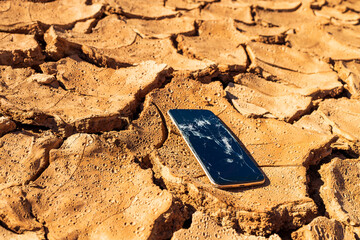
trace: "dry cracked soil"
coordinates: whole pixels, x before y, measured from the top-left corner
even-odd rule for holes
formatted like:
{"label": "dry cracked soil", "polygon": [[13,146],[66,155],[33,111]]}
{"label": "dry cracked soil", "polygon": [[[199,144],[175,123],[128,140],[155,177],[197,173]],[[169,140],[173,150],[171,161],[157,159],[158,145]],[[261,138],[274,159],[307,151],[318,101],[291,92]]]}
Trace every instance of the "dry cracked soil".
{"label": "dry cracked soil", "polygon": [[[0,239],[32,240],[73,239],[157,239],[186,240],[205,239],[282,240],[360,239],[360,3],[356,0],[55,0],[0,0]],[[267,177],[265,183],[257,186],[222,190],[212,185],[167,114],[168,109],[207,109],[217,115],[240,141]]]}

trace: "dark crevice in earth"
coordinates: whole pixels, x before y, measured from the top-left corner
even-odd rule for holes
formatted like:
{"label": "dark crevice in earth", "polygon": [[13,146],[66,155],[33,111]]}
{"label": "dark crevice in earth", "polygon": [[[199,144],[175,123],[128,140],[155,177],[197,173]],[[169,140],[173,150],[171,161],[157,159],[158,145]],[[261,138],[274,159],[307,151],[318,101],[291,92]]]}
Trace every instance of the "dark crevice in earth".
{"label": "dark crevice in earth", "polygon": [[304,5],[301,2],[296,8],[284,9],[274,9],[264,8],[259,6],[255,7],[262,10],[265,10],[269,12],[279,12],[277,13],[286,12],[294,12],[296,11]]}
{"label": "dark crevice in earth", "polygon": [[[354,8],[350,6],[347,6],[345,12],[343,13],[349,12],[353,12],[359,14],[360,14],[360,10]],[[327,5],[328,5],[327,1],[326,4]]]}
{"label": "dark crevice in earth", "polygon": [[265,70],[264,72],[263,69],[259,67],[251,67],[251,65],[250,63],[246,72],[253,74],[259,77],[271,82],[282,83],[283,81],[283,80],[278,78],[277,76],[269,74],[269,73],[264,74]]}
{"label": "dark crevice in earth", "polygon": [[[56,75],[55,74],[55,78],[58,83],[60,88],[61,88],[65,91],[72,91],[68,89],[67,89],[63,82],[57,79]],[[65,78],[65,76],[61,76],[64,78]]]}
{"label": "dark crevice in earth", "polygon": [[200,8],[198,8],[200,11],[213,3],[222,1],[220,0],[215,0],[217,1],[209,2],[203,2],[203,4],[198,7]]}
{"label": "dark crevice in earth", "polygon": [[79,52],[79,57],[84,61],[94,65],[101,68],[110,68],[115,69],[122,68],[131,67],[134,65],[127,63],[122,63],[115,60],[115,59],[104,56],[102,56],[91,58],[88,54],[84,54],[82,51],[80,54]]}
{"label": "dark crevice in earth", "polygon": [[200,36],[199,32],[200,22],[199,21],[195,21],[194,24],[195,32],[194,30],[194,35],[192,36]]}
{"label": "dark crevice in earth", "polygon": [[316,165],[312,165],[307,169],[308,187],[308,193],[310,198],[312,198],[316,205],[318,209],[318,216],[324,216],[326,211],[324,203],[320,195],[320,188],[324,183],[321,179],[321,177],[319,173],[319,170],[322,164],[329,162],[330,160],[325,158],[321,163],[321,164]]}
{"label": "dark crevice in earth", "polygon": [[[169,229],[168,238],[169,240],[173,238],[174,233],[182,229],[188,229],[191,227],[192,223],[193,214],[197,211],[196,210],[192,205],[184,203],[181,199],[178,198],[173,195],[173,203],[174,203],[178,219],[176,221],[175,226],[171,229]],[[148,238],[151,239],[151,238],[152,237]]]}
{"label": "dark crevice in earth", "polygon": [[86,0],[85,3],[87,5],[92,5],[93,3],[93,1],[91,0]]}
{"label": "dark crevice in earth", "polygon": [[281,239],[282,240],[292,240],[291,236],[292,232],[297,231],[295,230],[291,230],[293,231],[287,230],[282,230],[278,232],[277,233]]}
{"label": "dark crevice in earth", "polygon": [[354,234],[355,240],[360,240],[360,235],[357,234],[357,233],[354,233],[355,235]]}
{"label": "dark crevice in earth", "polygon": [[34,65],[30,67],[36,72],[34,73],[43,73],[43,72],[40,67],[39,65]]}
{"label": "dark crevice in earth", "polygon": [[183,229],[189,229],[191,227],[193,219],[193,215],[196,211],[196,210],[192,205],[184,203],[186,204],[183,205],[185,205],[188,211],[188,215],[189,215],[184,222],[182,226]]}
{"label": "dark crevice in earth", "polygon": [[319,104],[314,104],[313,100],[311,103],[310,109],[299,116],[295,119],[289,124],[293,124],[300,120],[305,116],[311,115],[314,112],[318,110],[319,106]]}
{"label": "dark crevice in earth", "polygon": [[334,94],[329,93],[329,94],[323,97],[322,98],[323,102],[326,99],[338,99],[346,97],[344,98],[350,98],[348,91],[344,88],[341,88],[343,89],[339,92]]}
{"label": "dark crevice in earth", "polygon": [[13,121],[16,123],[16,129],[20,131],[31,131],[35,133],[41,133],[50,130],[50,128],[49,127],[36,125],[30,124],[25,124],[17,121]]}
{"label": "dark crevice in earth", "polygon": [[[84,22],[91,19],[95,19],[94,20],[90,25],[88,31],[85,33],[89,34],[87,33],[92,33],[92,29],[96,27],[99,21],[103,19],[107,16],[109,15],[104,12],[106,11],[104,11],[98,16],[94,18],[90,18],[83,21],[79,21],[76,23],[80,22]],[[74,26],[70,29],[73,29],[75,27],[75,23]]]}
{"label": "dark crevice in earth", "polygon": [[47,45],[45,40],[44,38],[44,34],[46,30],[43,30],[45,31],[41,34],[35,35],[35,39],[39,45],[42,51],[42,52],[45,56],[45,58],[43,62],[46,62],[51,61],[51,60],[47,54],[45,50],[46,49],[46,45]]}
{"label": "dark crevice in earth", "polygon": [[164,181],[161,177],[159,178],[155,177],[156,174],[155,173],[153,169],[153,165],[150,159],[150,157],[151,156],[147,155],[143,157],[136,157],[135,159],[135,163],[137,163],[140,167],[140,168],[144,170],[151,169],[152,173],[152,177],[153,183],[157,186],[162,190],[168,190]]}
{"label": "dark crevice in earth", "polygon": [[338,156],[343,157],[347,159],[358,159],[360,157],[359,153],[358,153],[352,149],[342,150],[344,149],[333,149],[332,154]]}
{"label": "dark crevice in earth", "polygon": [[[1,227],[13,233],[18,234],[18,233],[9,228],[4,222],[0,220],[0,227]],[[3,218],[2,215],[1,217]]]}
{"label": "dark crevice in earth", "polygon": [[48,236],[49,232],[49,231],[45,224],[43,224],[44,232],[44,236],[45,240],[49,240]]}
{"label": "dark crevice in earth", "polygon": [[[340,99],[341,98],[346,98],[350,99],[351,97],[351,93],[345,88],[343,88],[343,91],[339,94],[333,97],[325,97],[325,99],[328,98]],[[340,82],[344,83],[341,81],[340,81]]]}
{"label": "dark crevice in earth", "polygon": [[167,190],[166,184],[165,184],[163,179],[160,177],[161,178],[156,178],[155,175],[154,171],[153,174],[153,183],[157,186],[162,190]]}
{"label": "dark crevice in earth", "polygon": [[249,72],[250,71],[250,67],[252,63],[250,56],[250,55],[246,46],[246,44],[241,44],[245,51],[247,57],[248,63],[246,67],[245,72]]}
{"label": "dark crevice in earth", "polygon": [[211,78],[211,82],[218,81],[220,81],[222,84],[223,89],[225,89],[230,82],[234,82],[234,77],[239,74],[244,72],[240,71],[230,71],[225,73],[220,73],[215,76],[216,77]]}
{"label": "dark crevice in earth", "polygon": [[259,43],[260,42],[267,44],[282,45],[288,46],[289,44],[288,40],[287,42],[286,39],[287,35],[285,34],[281,34],[277,36],[263,36],[259,39]]}
{"label": "dark crevice in earth", "polygon": [[[241,229],[240,225],[238,221],[232,221],[233,226],[232,224],[231,228],[235,230],[237,234],[241,235],[242,234],[246,234],[242,228]],[[219,226],[221,226],[220,224]]]}
{"label": "dark crevice in earth", "polygon": [[[101,10],[95,15],[82,19],[76,21],[70,24],[69,25],[66,29],[70,29],[74,28],[76,23],[83,22],[84,22],[91,19],[99,19],[99,20],[105,17],[106,15],[105,6],[106,5],[102,4]],[[87,5],[91,5],[93,4],[92,0],[86,0],[85,3]],[[54,26],[56,26],[55,24]]]}
{"label": "dark crevice in earth", "polygon": [[252,5],[251,4],[250,9],[252,20],[253,21],[255,22],[256,14],[256,10],[254,6]]}
{"label": "dark crevice in earth", "polygon": [[142,98],[138,101],[138,102],[137,106],[135,110],[130,117],[130,125],[132,121],[139,119],[140,116],[144,108],[145,97],[144,97]]}
{"label": "dark crevice in earth", "polygon": [[[189,218],[185,220],[183,225],[182,228],[185,229],[189,229],[191,227],[192,221],[192,217],[193,213],[192,213]],[[195,209],[191,206],[194,210],[192,211],[195,211]]]}
{"label": "dark crevice in earth", "polygon": [[[46,31],[50,28],[50,25],[48,25],[43,27],[43,32],[42,30],[41,34],[37,34],[36,33],[35,38],[39,45],[42,51],[42,53],[45,57],[45,58],[42,63],[52,62],[56,62],[57,60],[54,59],[47,53],[46,48],[47,44],[44,38],[44,35]],[[33,66],[33,70],[34,68],[36,72],[41,73],[43,73],[42,72],[39,65],[35,65],[37,66]],[[76,23],[72,24],[75,25],[75,24]],[[68,56],[63,56],[66,57]]]}
{"label": "dark crevice in earth", "polygon": [[30,207],[29,210],[30,215],[34,218],[36,222],[40,223],[42,226],[44,231],[44,235],[43,235],[45,240],[48,240],[48,231],[49,233],[47,226],[46,228],[45,223],[41,223],[37,217],[36,214],[34,214],[32,206],[28,201]]}
{"label": "dark crevice in earth", "polygon": [[140,157],[136,157],[135,159],[135,163],[137,163],[140,167],[140,168],[145,170],[150,169],[151,169],[153,168],[153,164],[151,163],[149,155],[145,155],[147,156]]}
{"label": "dark crevice in earth", "polygon": [[170,76],[165,76],[165,79],[161,86],[158,87],[153,90],[158,89],[162,89],[166,87],[166,85],[167,85],[171,82],[174,77],[173,75],[168,75]]}
{"label": "dark crevice in earth", "polygon": [[226,84],[223,83],[222,80],[221,76],[216,76],[212,78],[211,77],[211,82],[213,82],[218,81],[222,83],[223,87],[224,90],[226,88]]}
{"label": "dark crevice in earth", "polygon": [[185,221],[193,214],[193,210],[188,205],[183,203],[179,198],[173,196],[172,205],[168,211],[162,214],[159,218],[155,220],[154,226],[148,240],[153,240],[164,239],[168,240],[172,239],[174,233],[182,228]]}
{"label": "dark crevice in earth", "polygon": [[179,12],[177,13],[165,16],[155,17],[143,16],[139,15],[124,11],[125,10],[119,9],[121,10],[116,10],[113,8],[114,9],[114,13],[116,13],[129,19],[133,19],[150,20],[159,20],[175,18],[180,16],[181,14]]}
{"label": "dark crevice in earth", "polygon": [[183,54],[182,50],[178,48],[178,41],[176,40],[178,35],[176,34],[175,34],[171,36],[170,39],[172,43],[172,45],[176,50],[179,54],[183,55]]}

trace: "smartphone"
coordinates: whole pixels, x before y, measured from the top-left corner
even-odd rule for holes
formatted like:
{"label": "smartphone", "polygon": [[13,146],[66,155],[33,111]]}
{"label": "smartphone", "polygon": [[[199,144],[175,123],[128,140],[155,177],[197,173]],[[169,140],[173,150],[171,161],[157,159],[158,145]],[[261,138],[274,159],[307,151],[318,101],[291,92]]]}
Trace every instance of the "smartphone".
{"label": "smartphone", "polygon": [[251,158],[241,146],[221,120],[215,114],[208,110],[186,109],[170,109],[168,114],[181,133],[187,144],[198,161],[212,184],[219,188],[227,188],[232,187],[247,186],[264,183],[265,178],[262,172]]}

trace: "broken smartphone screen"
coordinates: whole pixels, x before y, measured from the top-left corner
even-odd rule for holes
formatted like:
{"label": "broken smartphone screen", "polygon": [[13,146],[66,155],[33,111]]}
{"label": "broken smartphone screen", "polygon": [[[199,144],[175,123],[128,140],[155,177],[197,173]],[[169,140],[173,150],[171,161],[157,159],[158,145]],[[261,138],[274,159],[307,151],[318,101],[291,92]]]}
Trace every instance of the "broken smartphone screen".
{"label": "broken smartphone screen", "polygon": [[205,172],[212,183],[221,188],[231,187],[246,186],[263,183],[266,179],[261,171],[220,119],[209,110],[181,109],[172,109],[167,112],[172,120],[180,131],[183,137]]}

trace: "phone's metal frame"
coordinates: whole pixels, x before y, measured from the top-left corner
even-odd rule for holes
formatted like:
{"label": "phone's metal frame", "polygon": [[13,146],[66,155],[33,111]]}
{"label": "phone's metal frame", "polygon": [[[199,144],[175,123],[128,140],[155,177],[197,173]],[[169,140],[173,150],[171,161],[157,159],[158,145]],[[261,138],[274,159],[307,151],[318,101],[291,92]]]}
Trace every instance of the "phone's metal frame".
{"label": "phone's metal frame", "polygon": [[[182,137],[185,141],[187,145],[188,146],[200,165],[204,171],[209,180],[215,187],[224,189],[225,188],[244,187],[262,184],[265,182],[265,176],[263,173],[264,178],[263,180],[255,182],[245,183],[234,184],[224,185],[220,185],[216,183],[215,182],[208,171],[207,170],[200,158],[197,154],[196,152],[184,136],[183,132],[182,132],[178,126],[177,122],[175,120],[171,115],[169,112],[171,110],[168,110],[167,113],[172,121],[179,131]],[[225,127],[226,131],[236,140],[236,139],[230,131]]]}

